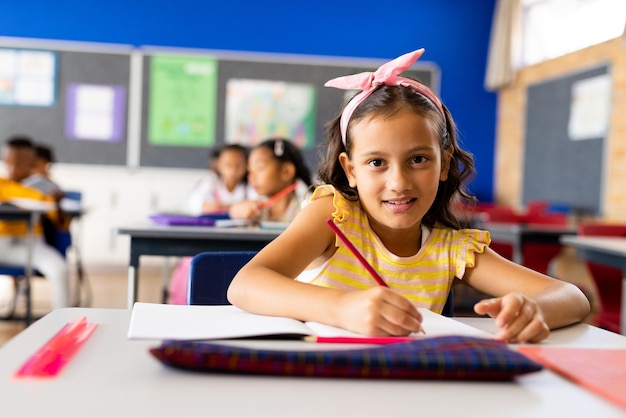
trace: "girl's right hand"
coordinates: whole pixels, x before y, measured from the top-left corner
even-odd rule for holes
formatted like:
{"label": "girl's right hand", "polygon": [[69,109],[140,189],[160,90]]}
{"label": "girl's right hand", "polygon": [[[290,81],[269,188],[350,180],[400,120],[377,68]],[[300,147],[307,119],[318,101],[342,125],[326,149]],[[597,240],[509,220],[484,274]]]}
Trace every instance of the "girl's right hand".
{"label": "girl's right hand", "polygon": [[422,316],[416,307],[406,298],[386,287],[377,286],[366,290],[350,291],[341,296],[337,310],[338,317],[341,327],[362,334],[374,336],[402,336],[421,331]]}

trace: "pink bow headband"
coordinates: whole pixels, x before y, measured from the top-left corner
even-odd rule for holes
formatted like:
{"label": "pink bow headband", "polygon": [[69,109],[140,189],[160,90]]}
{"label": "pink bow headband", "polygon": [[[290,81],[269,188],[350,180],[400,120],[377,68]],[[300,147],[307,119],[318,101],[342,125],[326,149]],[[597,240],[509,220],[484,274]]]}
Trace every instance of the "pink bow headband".
{"label": "pink bow headband", "polygon": [[343,110],[340,121],[340,127],[343,144],[346,145],[347,129],[348,123],[353,113],[360,103],[361,103],[381,85],[399,86],[410,87],[431,101],[439,111],[445,121],[445,115],[442,104],[435,94],[426,86],[414,80],[398,76],[401,73],[407,69],[422,56],[425,50],[421,49],[405,54],[380,66],[374,73],[366,72],[335,78],[328,81],[323,85],[327,87],[332,87],[345,90],[358,89],[363,91],[353,97]]}

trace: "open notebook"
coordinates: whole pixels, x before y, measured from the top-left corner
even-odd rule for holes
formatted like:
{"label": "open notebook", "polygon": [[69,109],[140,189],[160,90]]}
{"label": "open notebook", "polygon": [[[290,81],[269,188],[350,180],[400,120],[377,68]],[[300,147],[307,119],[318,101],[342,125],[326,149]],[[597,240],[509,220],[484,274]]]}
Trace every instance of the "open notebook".
{"label": "open notebook", "polygon": [[[270,337],[283,336],[287,338],[310,336],[336,337],[340,336],[361,337],[361,335],[342,329],[313,322],[304,323],[290,318],[258,315],[252,314],[230,305],[209,306],[195,305],[172,305],[137,302],[133,308],[127,338],[134,339],[178,340],[202,340],[227,339],[265,336]],[[424,309],[420,309],[424,319],[423,324],[427,337],[450,335],[458,335],[491,338],[489,334],[449,318]],[[415,334],[415,338],[423,338],[425,334]]]}

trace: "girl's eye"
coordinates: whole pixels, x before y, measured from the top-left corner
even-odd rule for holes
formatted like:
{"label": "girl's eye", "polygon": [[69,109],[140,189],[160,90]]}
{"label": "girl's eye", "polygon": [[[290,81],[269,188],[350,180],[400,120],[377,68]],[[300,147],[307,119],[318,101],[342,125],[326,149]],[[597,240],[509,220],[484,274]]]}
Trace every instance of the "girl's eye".
{"label": "girl's eye", "polygon": [[422,156],[414,156],[413,158],[412,156],[411,162],[417,164],[421,164],[427,161],[426,157]]}
{"label": "girl's eye", "polygon": [[383,161],[380,159],[373,159],[369,161],[368,164],[369,165],[373,167],[379,167],[383,165]]}

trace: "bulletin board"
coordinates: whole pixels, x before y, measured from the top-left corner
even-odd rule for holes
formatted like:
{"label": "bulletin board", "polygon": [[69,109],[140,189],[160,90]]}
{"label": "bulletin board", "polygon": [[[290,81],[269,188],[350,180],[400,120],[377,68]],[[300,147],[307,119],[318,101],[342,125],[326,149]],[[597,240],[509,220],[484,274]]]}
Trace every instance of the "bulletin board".
{"label": "bulletin board", "polygon": [[[167,75],[155,75],[153,60],[173,55],[165,52],[150,52],[143,57],[140,166],[192,168],[204,168],[212,150],[229,142],[239,142],[234,132],[256,129],[255,138],[263,138],[263,126],[241,129],[232,128],[238,121],[230,122],[233,113],[262,111],[263,107],[260,103],[257,109],[246,109],[244,103],[232,91],[255,91],[260,102],[262,94],[278,94],[285,89],[302,102],[314,102],[314,110],[303,110],[283,109],[282,113],[289,111],[309,112],[307,126],[301,130],[308,132],[299,143],[310,169],[315,170],[324,150],[320,146],[324,140],[324,124],[336,115],[344,98],[345,91],[323,86],[326,81],[335,77],[366,71],[374,71],[382,62],[370,62],[366,66],[362,62],[346,60],[339,62],[328,60],[287,59],[282,57],[272,59],[240,56],[236,57],[215,54],[187,55],[195,70],[206,65],[206,71],[199,71],[206,75],[209,71],[211,58],[215,61],[215,79],[206,88],[214,88],[216,96],[213,104],[207,102],[207,107],[215,111],[211,137],[205,141],[192,139],[186,144],[167,144],[165,138],[151,137],[151,106],[155,105],[154,95],[160,94],[160,90],[154,88],[155,77],[167,77]],[[437,92],[439,88],[439,74],[437,66],[424,64],[412,68],[404,74],[417,78]],[[177,107],[173,106],[170,110],[171,117],[162,124],[163,130],[176,116]],[[188,133],[194,123],[183,123],[181,130]],[[177,90],[192,89],[193,81],[188,85],[180,85]],[[181,71],[174,61],[169,72]],[[285,130],[285,136],[293,140],[293,131]],[[193,64],[193,60],[199,58],[200,62]],[[203,121],[202,127],[211,123]],[[234,104],[237,108],[229,113]],[[202,58],[210,60],[203,63]],[[255,144],[245,143],[251,147]],[[178,88],[171,86],[174,91]]]}
{"label": "bulletin board", "polygon": [[3,143],[9,137],[17,134],[28,135],[36,142],[43,142],[53,147],[58,162],[65,163],[115,165],[127,165],[127,131],[128,95],[130,84],[130,47],[90,45],[73,46],[48,44],[15,44],[0,42],[0,52],[15,50],[51,51],[55,57],[55,89],[53,102],[45,105],[28,105],[0,104],[0,137]]}
{"label": "bulletin board", "polygon": [[[573,209],[584,213],[599,214],[601,210],[601,200],[603,180],[603,163],[604,147],[607,133],[598,130],[587,135],[584,139],[576,138],[578,132],[596,122],[588,120],[581,124],[579,118],[588,116],[584,114],[576,115],[577,88],[582,83],[608,77],[610,68],[607,64],[602,66],[529,86],[527,92],[524,163],[523,204],[536,200],[543,200],[569,206]],[[587,113],[594,112],[599,106],[594,102]],[[606,98],[610,109],[611,93]]]}

